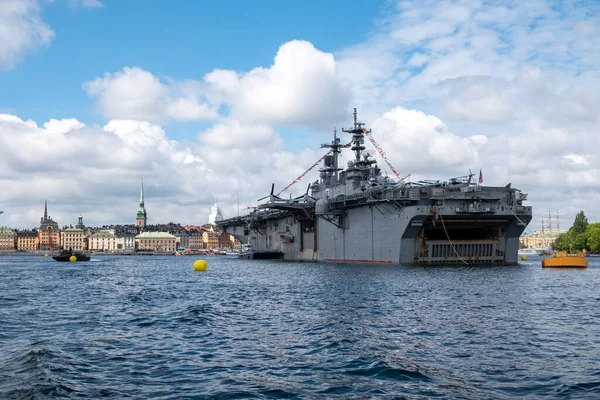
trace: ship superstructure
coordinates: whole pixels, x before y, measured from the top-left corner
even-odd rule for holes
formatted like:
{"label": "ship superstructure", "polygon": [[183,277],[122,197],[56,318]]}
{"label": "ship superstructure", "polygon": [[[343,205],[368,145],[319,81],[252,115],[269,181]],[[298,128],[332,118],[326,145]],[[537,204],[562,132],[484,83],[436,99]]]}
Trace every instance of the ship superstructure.
{"label": "ship superstructure", "polygon": [[[333,142],[321,146],[329,149],[319,170],[319,179],[310,184],[305,194],[296,198],[284,199],[274,194],[274,185],[270,195],[260,200],[269,199],[247,215],[218,221],[218,225],[244,243],[250,243],[256,253],[279,254],[283,259],[434,264],[483,263],[513,264],[517,262],[519,237],[532,218],[532,207],[523,205],[528,196],[509,184],[501,187],[484,186],[474,181],[472,174],[443,181],[423,181],[407,183],[401,178],[391,178],[383,174],[372,154],[365,150],[365,135],[371,134],[358,119],[355,108],[353,128],[341,130],[351,136],[351,143],[343,144],[335,131]],[[348,146],[354,157],[343,170],[339,165],[339,155]]]}

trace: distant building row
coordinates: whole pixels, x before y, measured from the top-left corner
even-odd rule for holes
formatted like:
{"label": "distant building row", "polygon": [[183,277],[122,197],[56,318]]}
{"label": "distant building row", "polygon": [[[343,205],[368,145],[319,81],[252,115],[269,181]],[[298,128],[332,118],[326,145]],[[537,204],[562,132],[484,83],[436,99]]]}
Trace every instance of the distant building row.
{"label": "distant building row", "polygon": [[[44,215],[41,219],[39,228],[31,230],[16,230],[6,227],[0,227],[0,250],[15,250],[33,251],[37,250],[54,251],[62,249],[70,249],[74,251],[107,251],[111,252],[130,251],[137,249],[145,249],[159,251],[176,251],[177,248],[196,249],[229,248],[234,247],[234,238],[226,233],[209,231],[200,227],[183,227],[177,224],[172,224],[153,226],[146,226],[145,213],[143,206],[143,189],[141,190],[139,216],[136,226],[125,225],[100,229],[86,228],[83,223],[83,218],[80,214],[77,226],[60,230],[57,223],[48,215],[47,201],[44,208]],[[153,231],[153,229],[166,229],[175,233]],[[141,232],[142,229],[149,229],[145,232]]]}
{"label": "distant building row", "polygon": [[[83,216],[79,215],[78,224],[74,227],[70,227],[60,230],[57,223],[48,215],[48,205],[46,200],[44,208],[44,214],[40,221],[39,228],[30,230],[13,230],[7,227],[0,227],[0,250],[12,250],[33,251],[37,250],[54,251],[63,249],[77,251],[106,251],[115,252],[142,249],[161,251],[176,251],[179,247],[194,250],[224,248],[232,248],[239,244],[233,237],[226,233],[216,232],[197,226],[183,227],[179,224],[147,225],[147,213],[145,208],[143,182],[141,183],[140,200],[137,212],[135,225],[122,225],[99,228],[86,228],[83,223]],[[211,224],[222,219],[220,211],[216,204],[211,209],[209,220]]]}
{"label": "distant building row", "polygon": [[34,230],[18,231],[5,227],[0,227],[0,250],[13,250],[34,251],[38,250],[53,251],[64,249],[70,249],[74,251],[102,251],[113,252],[130,251],[138,249],[145,249],[157,251],[176,251],[179,247],[194,250],[224,248],[232,248],[235,244],[233,237],[224,232],[194,231],[178,234],[171,234],[167,232],[144,232],[140,234],[115,234],[114,230],[109,229],[91,233],[89,229],[79,228],[67,228],[63,230]]}
{"label": "distant building row", "polygon": [[546,249],[550,249],[558,237],[560,232],[555,233],[549,233],[543,234],[537,233],[529,235],[522,235],[519,239],[520,247],[527,248]]}

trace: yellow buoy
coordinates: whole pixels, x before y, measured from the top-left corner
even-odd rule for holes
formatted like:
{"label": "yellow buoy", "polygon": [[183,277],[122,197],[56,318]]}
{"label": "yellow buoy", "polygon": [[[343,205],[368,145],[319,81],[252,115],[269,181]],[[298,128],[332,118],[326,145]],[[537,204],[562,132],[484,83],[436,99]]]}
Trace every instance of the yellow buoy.
{"label": "yellow buoy", "polygon": [[75,255],[71,255],[73,256],[70,256],[69,261],[71,262],[75,262],[77,261],[77,257]]}
{"label": "yellow buoy", "polygon": [[46,254],[43,256],[47,258],[48,256],[48,254]]}
{"label": "yellow buoy", "polygon": [[524,256],[521,256],[521,260],[524,261],[526,261],[526,256],[522,255]]}
{"label": "yellow buoy", "polygon": [[207,266],[207,262],[204,260],[196,260],[194,263],[194,270],[199,271],[206,271]]}

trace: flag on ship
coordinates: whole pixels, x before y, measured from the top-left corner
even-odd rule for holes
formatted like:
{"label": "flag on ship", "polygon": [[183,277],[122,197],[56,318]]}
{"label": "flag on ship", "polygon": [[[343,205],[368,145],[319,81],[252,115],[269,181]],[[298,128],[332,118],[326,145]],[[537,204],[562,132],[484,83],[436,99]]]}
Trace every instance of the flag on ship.
{"label": "flag on ship", "polygon": [[483,181],[482,170],[480,169],[479,179],[478,182],[479,184],[483,183]]}

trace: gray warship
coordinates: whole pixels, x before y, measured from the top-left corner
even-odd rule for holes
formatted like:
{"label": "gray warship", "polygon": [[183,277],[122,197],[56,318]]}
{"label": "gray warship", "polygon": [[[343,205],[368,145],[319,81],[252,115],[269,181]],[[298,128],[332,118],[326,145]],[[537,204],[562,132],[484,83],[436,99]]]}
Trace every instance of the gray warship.
{"label": "gray warship", "polygon": [[[258,205],[246,215],[218,221],[220,228],[252,248],[252,253],[246,253],[246,258],[279,258],[293,260],[356,262],[377,262],[411,264],[516,264],[518,260],[518,239],[532,218],[532,208],[523,204],[528,195],[508,185],[498,187],[480,185],[481,178],[476,182],[472,173],[442,181],[406,182],[396,174],[396,179],[383,174],[371,152],[365,150],[365,135],[371,134],[358,119],[354,108],[354,127],[343,131],[351,136],[351,141],[344,145],[335,132],[332,142],[320,146],[329,149],[319,170],[319,179],[310,184],[305,194],[300,197],[285,199],[274,193],[274,184],[269,195],[258,200]],[[349,147],[354,156],[345,169],[339,167],[339,157],[343,149]]]}

